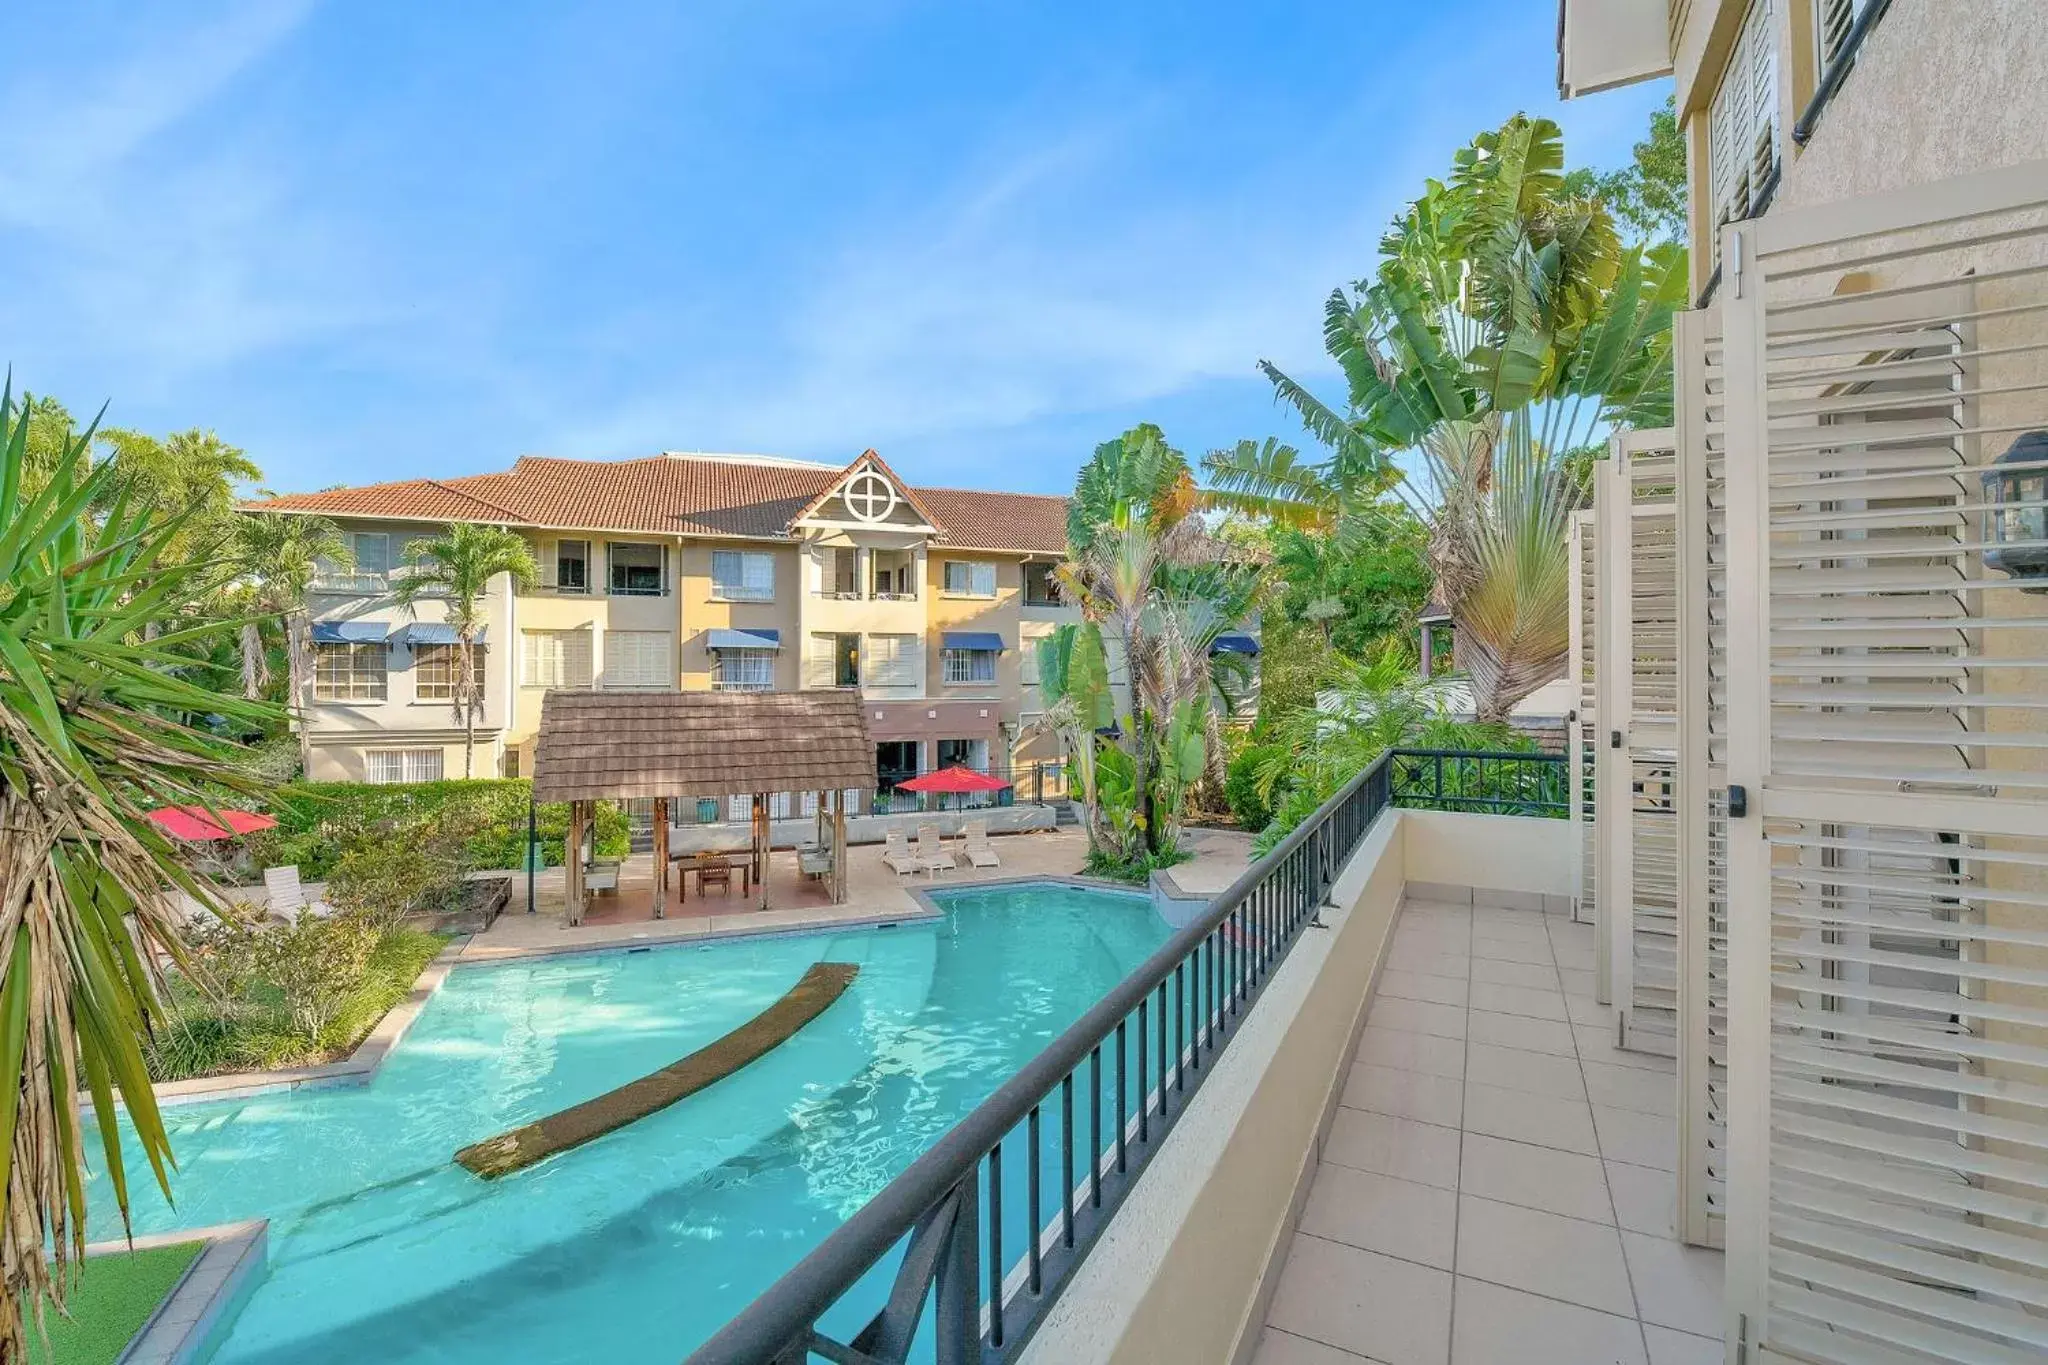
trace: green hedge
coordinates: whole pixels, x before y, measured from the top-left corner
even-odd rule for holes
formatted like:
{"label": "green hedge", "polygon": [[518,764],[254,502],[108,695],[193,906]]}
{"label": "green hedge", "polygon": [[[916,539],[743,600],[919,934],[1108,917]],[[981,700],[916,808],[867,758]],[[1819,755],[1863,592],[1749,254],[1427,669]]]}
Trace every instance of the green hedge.
{"label": "green hedge", "polygon": [[[304,880],[326,880],[349,843],[377,836],[380,829],[434,817],[452,806],[462,805],[483,815],[483,830],[465,846],[468,858],[477,868],[519,868],[523,861],[531,788],[529,779],[471,779],[408,784],[300,783],[279,787],[268,809],[280,821],[277,829],[250,837],[251,855],[259,866],[297,864]],[[600,801],[595,808],[595,845],[599,856],[623,857],[628,850],[628,819],[622,807]],[[545,803],[535,809],[536,825],[547,866],[561,864],[570,815],[568,803]]]}

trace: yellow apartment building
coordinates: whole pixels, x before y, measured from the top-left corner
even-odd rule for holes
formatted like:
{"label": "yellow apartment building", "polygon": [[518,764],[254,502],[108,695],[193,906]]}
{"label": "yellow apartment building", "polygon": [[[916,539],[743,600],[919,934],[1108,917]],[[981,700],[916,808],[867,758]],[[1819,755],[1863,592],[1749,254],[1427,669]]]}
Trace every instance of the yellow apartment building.
{"label": "yellow apartment building", "polygon": [[[413,781],[462,776],[463,727],[449,681],[454,647],[443,604],[430,599],[407,611],[390,596],[410,542],[461,520],[509,527],[528,539],[541,574],[535,587],[517,591],[502,576],[489,590],[475,776],[526,774],[544,693],[551,688],[782,690],[853,687],[868,701],[879,788],[949,763],[999,771],[1059,756],[1054,740],[1037,734],[1036,641],[1079,612],[1058,600],[1052,574],[1065,552],[1066,500],[1061,497],[910,486],[871,450],[843,467],[770,457],[667,454],[612,462],[523,457],[504,473],[377,484],[267,500],[255,510],[328,516],[350,537],[354,566],[322,572],[311,599],[314,670],[301,711],[310,734],[312,780]],[[1255,651],[1253,636],[1236,635],[1226,647]]]}

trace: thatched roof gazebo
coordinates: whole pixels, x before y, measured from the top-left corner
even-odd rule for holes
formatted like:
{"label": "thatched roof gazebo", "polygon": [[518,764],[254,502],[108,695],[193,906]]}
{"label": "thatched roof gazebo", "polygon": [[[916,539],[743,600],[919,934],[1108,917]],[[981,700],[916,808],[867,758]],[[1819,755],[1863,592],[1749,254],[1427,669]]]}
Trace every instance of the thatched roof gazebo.
{"label": "thatched roof gazebo", "polygon": [[768,795],[779,792],[816,792],[821,815],[830,807],[831,899],[842,903],[846,893],[844,790],[871,788],[875,780],[875,753],[858,693],[837,691],[775,692],[648,692],[552,691],[544,699],[534,759],[533,800],[571,803],[565,872],[567,918],[580,923],[585,895],[582,843],[594,801],[651,798],[655,801],[655,888],[657,912],[667,903],[669,798],[753,797],[752,843],[755,873],[766,909],[765,873],[769,849]]}

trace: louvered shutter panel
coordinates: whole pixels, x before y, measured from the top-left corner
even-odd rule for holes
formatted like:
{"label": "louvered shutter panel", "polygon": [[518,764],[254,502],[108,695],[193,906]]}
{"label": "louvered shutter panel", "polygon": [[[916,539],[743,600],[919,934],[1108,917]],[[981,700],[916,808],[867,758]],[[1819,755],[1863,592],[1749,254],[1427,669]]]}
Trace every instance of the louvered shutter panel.
{"label": "louvered shutter panel", "polygon": [[[1731,1322],[1763,1360],[2021,1362],[2048,1354],[2048,760],[2048,614],[2021,581],[1985,564],[1984,472],[2024,434],[2048,428],[2048,169],[2040,161],[1876,198],[1766,217],[1735,230],[1744,271],[1722,295],[1727,402],[1728,776],[1749,798],[1728,837],[1730,1141],[1727,1238]],[[1833,294],[1850,271],[1865,277],[1863,293]]]}
{"label": "louvered shutter panel", "polygon": [[[1575,717],[1568,738],[1569,760],[1573,776],[1571,815],[1579,835],[1578,879],[1574,921],[1598,925],[1598,859],[1597,790],[1593,774],[1598,742],[1595,669],[1597,625],[1597,562],[1595,513],[1591,508],[1573,512],[1570,525],[1571,553],[1569,572],[1571,646],[1568,667],[1575,686]],[[1596,972],[1596,983],[1604,981],[1604,972]]]}
{"label": "louvered shutter panel", "polygon": [[673,686],[669,660],[670,636],[665,632],[611,630],[606,632],[604,639],[605,668],[603,681],[606,689],[637,690],[658,690]]}
{"label": "louvered shutter panel", "polygon": [[1662,430],[1618,434],[1597,473],[1596,536],[1600,542],[1597,704],[1605,734],[1596,758],[1596,798],[1603,829],[1600,864],[1609,1001],[1616,1007],[1620,1046],[1667,1056],[1675,1055],[1677,1026],[1677,579],[1674,433]]}
{"label": "louvered shutter panel", "polygon": [[[1742,24],[1708,111],[1708,180],[1713,227],[1751,217],[1778,164],[1778,71],[1774,0],[1754,0]],[[1713,241],[1714,260],[1719,263],[1718,230]]]}
{"label": "louvered shutter panel", "polygon": [[1726,441],[1722,344],[1716,310],[1681,313],[1674,320],[1677,525],[1679,566],[1678,743],[1677,791],[1678,911],[1678,1230],[1682,1241],[1718,1247],[1725,1238],[1726,1185],[1727,1025],[1726,530],[1724,473]]}
{"label": "louvered shutter panel", "polygon": [[546,590],[558,588],[558,553],[556,540],[550,538],[537,540],[532,547],[538,570],[538,585]]}
{"label": "louvered shutter panel", "polygon": [[1869,0],[1817,0],[1816,11],[1817,44],[1821,68],[1823,72],[1842,56],[1854,24],[1868,6]]}

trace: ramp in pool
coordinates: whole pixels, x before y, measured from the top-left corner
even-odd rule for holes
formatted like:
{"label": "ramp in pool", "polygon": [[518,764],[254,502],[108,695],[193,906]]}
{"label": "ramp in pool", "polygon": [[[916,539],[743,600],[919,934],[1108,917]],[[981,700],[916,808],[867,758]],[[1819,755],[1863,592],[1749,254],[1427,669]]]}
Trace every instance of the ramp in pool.
{"label": "ramp in pool", "polygon": [[859,972],[857,964],[824,962],[812,965],[794,987],[760,1014],[712,1043],[655,1072],[585,1102],[463,1148],[454,1155],[457,1162],[482,1178],[491,1179],[516,1171],[641,1119],[723,1079],[773,1050],[825,1010],[844,993]]}

